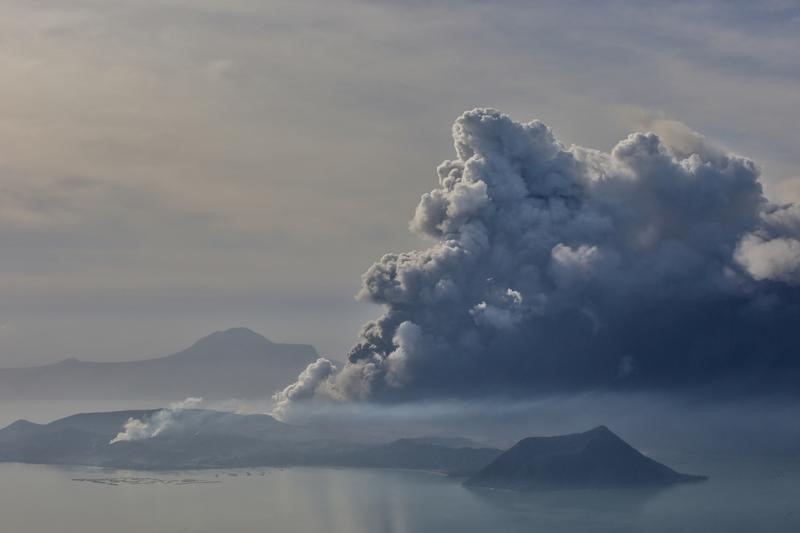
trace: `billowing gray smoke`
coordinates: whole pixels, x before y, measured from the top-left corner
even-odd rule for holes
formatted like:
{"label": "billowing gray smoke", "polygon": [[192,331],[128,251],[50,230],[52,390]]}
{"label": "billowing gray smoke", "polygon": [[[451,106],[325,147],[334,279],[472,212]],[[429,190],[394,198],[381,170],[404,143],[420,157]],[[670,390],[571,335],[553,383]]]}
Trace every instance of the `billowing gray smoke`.
{"label": "billowing gray smoke", "polygon": [[[275,393],[272,398],[274,402],[273,413],[280,418],[284,417],[288,408],[293,402],[306,399],[313,397],[320,384],[332,380],[337,367],[329,360],[325,358],[319,358],[318,360],[308,365],[298,377],[297,381],[291,384],[284,389]],[[328,390],[332,392],[333,388]]]}
{"label": "billowing gray smoke", "polygon": [[432,242],[428,249],[386,254],[364,274],[360,299],[384,305],[384,315],[366,324],[341,373],[311,372],[321,379],[302,384],[342,399],[398,400],[425,397],[465,397],[495,394],[524,394],[591,387],[669,387],[727,381],[775,388],[800,368],[794,341],[800,301],[800,206],[771,204],[763,195],[757,166],[750,160],[719,150],[697,134],[668,146],[654,133],[633,133],[607,153],[560,143],[542,122],[519,123],[492,109],[477,109],[460,116],[452,128],[457,157],[438,166],[440,187],[422,196],[410,228]]}

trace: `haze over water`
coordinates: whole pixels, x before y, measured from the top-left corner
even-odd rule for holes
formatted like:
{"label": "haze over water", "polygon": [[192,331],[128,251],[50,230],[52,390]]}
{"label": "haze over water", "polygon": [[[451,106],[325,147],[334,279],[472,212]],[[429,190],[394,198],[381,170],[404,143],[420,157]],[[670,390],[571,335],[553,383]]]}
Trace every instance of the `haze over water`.
{"label": "haze over water", "polygon": [[[4,531],[57,531],[61,533],[131,533],[159,531],[204,533],[270,531],[302,531],[308,533],[423,533],[448,531],[469,532],[501,531],[507,533],[538,531],[554,532],[694,532],[712,533],[793,532],[800,530],[800,518],[793,492],[800,481],[800,464],[796,462],[749,460],[744,462],[731,456],[685,461],[686,468],[701,464],[711,478],[707,483],[683,485],[662,490],[572,491],[523,494],[465,489],[459,481],[426,472],[303,468],[231,470],[155,473],[105,470],[93,468],[0,464],[0,509]],[[118,480],[116,485],[90,482],[85,479]],[[125,483],[130,478],[148,478],[144,484]],[[187,479],[217,483],[176,484]]]}
{"label": "haze over water", "polygon": [[5,0],[0,18],[0,504],[0,533],[519,533],[800,533],[800,353],[800,89],[800,1],[642,2],[303,0]]}

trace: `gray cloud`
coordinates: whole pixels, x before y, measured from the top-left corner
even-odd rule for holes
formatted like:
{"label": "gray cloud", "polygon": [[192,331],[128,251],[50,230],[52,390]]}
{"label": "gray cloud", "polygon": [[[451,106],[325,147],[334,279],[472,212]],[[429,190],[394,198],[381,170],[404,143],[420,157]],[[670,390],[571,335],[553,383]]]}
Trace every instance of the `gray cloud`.
{"label": "gray cloud", "polygon": [[[776,185],[781,179],[798,176],[799,56],[798,6],[790,2],[730,3],[613,1],[606,3],[501,0],[486,2],[439,0],[421,2],[194,0],[9,0],[3,4],[0,101],[0,209],[2,322],[12,326],[0,332],[0,366],[53,362],[68,355],[108,361],[164,353],[224,325],[245,324],[269,334],[316,344],[322,353],[343,353],[353,342],[357,328],[374,310],[351,301],[362,267],[385,250],[407,250],[421,245],[402,227],[419,195],[432,187],[433,168],[447,148],[446,127],[459,112],[479,104],[494,105],[520,117],[539,116],[565,140],[607,150],[629,130],[653,130],[676,149],[692,151],[669,138],[668,128],[681,129],[670,117],[688,118],[690,126],[758,160],[773,198],[800,199],[797,184]],[[508,309],[500,286],[484,299],[487,310]],[[466,189],[454,209],[467,209],[481,197]],[[535,314],[541,303],[524,293],[522,311]],[[94,185],[77,187],[63,179],[71,175]],[[310,301],[307,306],[294,306],[291,295]],[[642,115],[659,118],[639,127]],[[561,272],[563,282],[578,271]]]}
{"label": "gray cloud", "polygon": [[552,389],[599,387],[668,387],[708,383],[719,379],[755,380],[759,386],[773,387],[777,377],[800,369],[800,361],[791,355],[798,310],[800,235],[796,206],[773,205],[763,195],[756,163],[722,150],[692,131],[673,127],[668,144],[655,133],[633,133],[607,153],[561,143],[541,121],[517,122],[493,109],[476,109],[460,116],[452,128],[456,157],[438,166],[440,186],[422,196],[410,228],[433,243],[426,249],[386,254],[363,275],[360,299],[385,306],[383,315],[363,326],[360,342],[351,350],[347,364],[331,385],[340,397],[390,400],[437,396],[477,396],[495,393],[532,394]]}

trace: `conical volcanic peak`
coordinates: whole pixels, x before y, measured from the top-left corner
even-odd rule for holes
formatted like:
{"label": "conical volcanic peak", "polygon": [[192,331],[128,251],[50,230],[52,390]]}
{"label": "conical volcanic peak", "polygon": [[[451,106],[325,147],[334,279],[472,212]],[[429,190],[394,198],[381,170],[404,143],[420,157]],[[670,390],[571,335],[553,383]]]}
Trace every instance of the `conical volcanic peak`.
{"label": "conical volcanic peak", "polygon": [[550,437],[531,437],[522,440],[478,473],[465,482],[468,486],[522,490],[582,488],[615,488],[644,486],[660,486],[680,482],[703,480],[704,476],[692,476],[676,472],[668,467],[645,456],[627,443],[605,426],[599,426],[586,432]]}

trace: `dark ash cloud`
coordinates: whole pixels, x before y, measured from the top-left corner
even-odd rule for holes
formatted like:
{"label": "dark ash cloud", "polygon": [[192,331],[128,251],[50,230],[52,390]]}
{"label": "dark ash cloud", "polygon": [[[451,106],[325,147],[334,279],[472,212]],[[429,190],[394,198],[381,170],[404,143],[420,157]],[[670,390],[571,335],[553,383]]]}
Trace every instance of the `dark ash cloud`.
{"label": "dark ash cloud", "polygon": [[800,368],[794,347],[794,330],[800,318],[800,207],[770,203],[763,194],[755,162],[721,150],[696,133],[676,131],[667,142],[653,133],[632,133],[608,153],[560,143],[541,121],[520,123],[492,109],[476,109],[460,116],[452,127],[456,156],[438,167],[440,186],[420,198],[410,229],[432,242],[426,249],[386,254],[364,273],[360,299],[384,305],[384,314],[363,326],[360,342],[351,350],[347,364],[337,376],[326,376],[316,389],[338,398],[386,401],[435,397],[471,397],[495,394],[533,394],[554,390],[590,388],[641,388],[703,385],[722,380],[745,380],[754,385],[772,387]]}

